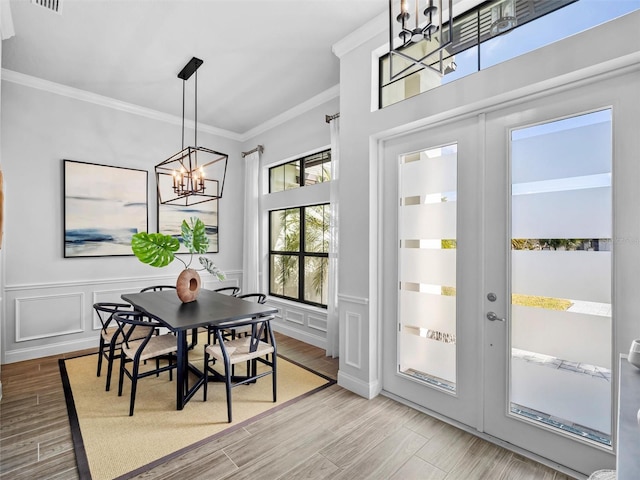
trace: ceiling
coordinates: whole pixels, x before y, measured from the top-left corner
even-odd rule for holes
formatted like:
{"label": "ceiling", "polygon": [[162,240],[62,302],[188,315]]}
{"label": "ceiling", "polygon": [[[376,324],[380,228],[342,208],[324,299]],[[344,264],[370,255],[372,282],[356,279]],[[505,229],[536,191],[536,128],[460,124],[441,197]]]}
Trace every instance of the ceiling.
{"label": "ceiling", "polygon": [[[2,42],[2,68],[8,70],[173,116],[182,118],[182,80],[176,76],[193,56],[205,61],[198,70],[197,117],[199,128],[212,127],[218,133],[240,140],[257,131],[273,119],[311,99],[329,97],[339,83],[339,59],[332,51],[333,45],[372,20],[378,31],[386,31],[388,0],[11,0],[2,4],[2,31],[5,38],[7,16],[15,34]],[[184,83],[186,89],[185,114],[187,124],[195,118],[195,75]],[[483,0],[454,0],[456,14]],[[46,3],[60,2],[58,13],[37,5],[38,1]]]}
{"label": "ceiling", "polygon": [[[242,135],[315,96],[323,94],[339,83],[339,60],[332,52],[332,46],[366,22],[385,13],[388,5],[387,0],[63,0],[58,14],[28,0],[10,0],[10,10],[15,36],[2,41],[2,68],[168,114],[182,117],[182,80],[176,76],[193,55],[205,61],[198,71],[198,123]],[[193,119],[195,80],[195,75],[186,82],[186,119]]]}

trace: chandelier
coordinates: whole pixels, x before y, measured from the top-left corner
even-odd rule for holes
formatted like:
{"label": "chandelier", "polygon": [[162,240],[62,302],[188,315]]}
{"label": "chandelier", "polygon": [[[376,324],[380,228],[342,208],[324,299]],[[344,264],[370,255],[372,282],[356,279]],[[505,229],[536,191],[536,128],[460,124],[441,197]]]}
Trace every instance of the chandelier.
{"label": "chandelier", "polygon": [[[203,64],[203,60],[193,57],[180,72],[177,77],[183,80],[182,111],[182,149],[155,167],[159,203],[164,204],[188,206],[221,198],[225,181],[228,155],[197,145],[197,70]],[[195,72],[195,108],[194,131],[194,146],[184,146],[185,115],[185,92],[186,82]]]}
{"label": "chandelier", "polygon": [[[454,69],[453,65],[445,64],[446,47],[452,44],[453,13],[452,8],[453,0],[448,0],[448,21],[443,22],[442,0],[389,0],[389,49],[390,81],[410,73],[426,68],[435,72],[442,76],[449,70]],[[398,71],[394,71],[393,62],[394,56],[402,58]]]}

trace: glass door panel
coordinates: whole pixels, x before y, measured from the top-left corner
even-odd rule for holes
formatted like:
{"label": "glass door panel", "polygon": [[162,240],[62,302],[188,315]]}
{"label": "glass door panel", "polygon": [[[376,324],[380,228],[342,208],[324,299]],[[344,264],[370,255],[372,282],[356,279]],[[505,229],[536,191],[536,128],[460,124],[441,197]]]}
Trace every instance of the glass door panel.
{"label": "glass door panel", "polygon": [[399,297],[398,365],[399,373],[428,385],[452,392],[456,392],[456,234],[457,212],[457,145],[453,144],[401,156],[399,170],[398,236],[399,240]]}
{"label": "glass door panel", "polygon": [[512,130],[511,135],[511,313],[510,410],[513,415],[607,446],[611,446],[611,346],[612,194],[611,190],[612,146],[611,110],[607,109],[558,121]]}

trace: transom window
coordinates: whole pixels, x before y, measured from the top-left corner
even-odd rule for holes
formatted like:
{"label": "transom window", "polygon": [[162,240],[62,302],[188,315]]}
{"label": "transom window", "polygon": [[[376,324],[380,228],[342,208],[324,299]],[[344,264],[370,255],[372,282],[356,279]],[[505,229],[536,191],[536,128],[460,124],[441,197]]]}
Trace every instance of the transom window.
{"label": "transom window", "polygon": [[[501,33],[492,30],[494,11],[504,0],[496,0],[491,2],[486,2],[456,17],[453,22],[453,43],[443,52],[443,61],[446,68],[443,76],[429,69],[411,68],[410,61],[394,60],[394,74],[407,68],[406,74],[392,81],[390,77],[389,53],[379,57],[379,109],[463,77],[570,36],[640,8],[640,0],[614,1],[606,2],[606,8],[599,8],[598,2],[586,0],[514,0],[516,21],[516,26]],[[425,40],[407,47],[412,55],[419,58],[431,49]],[[442,29],[448,30],[449,26],[445,24]]]}
{"label": "transom window", "polygon": [[269,169],[269,192],[272,193],[284,191],[325,182],[330,180],[330,173],[331,151],[325,150],[283,164]]}

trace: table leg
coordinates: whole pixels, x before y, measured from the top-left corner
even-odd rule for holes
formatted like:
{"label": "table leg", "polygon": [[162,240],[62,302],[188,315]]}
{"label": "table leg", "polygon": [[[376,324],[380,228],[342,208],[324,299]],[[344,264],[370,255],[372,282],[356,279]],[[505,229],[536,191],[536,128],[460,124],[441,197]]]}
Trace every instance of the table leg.
{"label": "table leg", "polygon": [[176,400],[177,402],[177,410],[183,410],[185,403],[185,397],[184,393],[186,388],[186,384],[188,375],[188,360],[187,355],[188,351],[186,330],[179,330],[177,333],[177,396]]}

